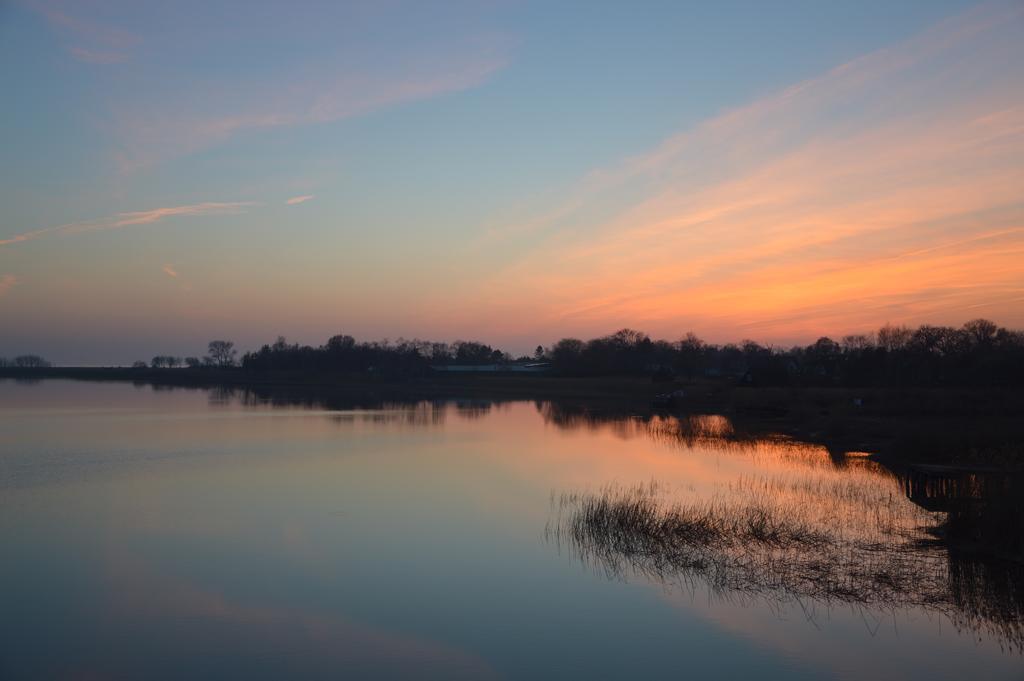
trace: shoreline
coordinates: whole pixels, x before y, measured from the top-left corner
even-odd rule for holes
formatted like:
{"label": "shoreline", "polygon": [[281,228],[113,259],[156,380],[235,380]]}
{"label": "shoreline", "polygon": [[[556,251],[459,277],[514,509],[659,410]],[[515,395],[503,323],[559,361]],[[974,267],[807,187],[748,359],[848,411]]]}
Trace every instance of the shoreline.
{"label": "shoreline", "polygon": [[[436,374],[414,377],[395,377],[360,374],[252,373],[230,368],[160,369],[73,367],[25,368],[0,367],[0,380],[28,381],[63,380],[130,383],[157,387],[208,389],[226,388],[253,392],[257,399],[300,403],[337,402],[369,403],[459,399],[556,401],[598,417],[717,414],[728,416],[742,436],[780,435],[823,445],[832,453],[863,450],[887,465],[934,463],[1024,468],[1024,390],[1007,388],[891,387],[754,387],[737,385],[734,379],[699,379],[695,381],[654,382],[650,378],[630,376],[584,377],[510,374]],[[655,407],[654,396],[680,389],[685,394],[670,407]]]}
{"label": "shoreline", "polygon": [[[661,384],[637,377],[580,378],[512,375],[440,375],[401,380],[379,376],[255,375],[228,369],[181,370],[66,368],[0,370],[0,381],[37,383],[47,380],[127,383],[156,390],[178,389],[211,391],[211,399],[239,399],[242,404],[341,410],[466,400],[470,407],[529,400],[559,427],[589,427],[635,418],[661,428],[658,418],[679,419],[667,423],[682,440],[702,437],[699,431],[689,432],[692,417],[718,414],[728,419],[729,429],[716,437],[741,442],[781,438],[824,448],[833,465],[841,468],[863,455],[902,479],[906,494],[919,505],[934,504],[933,489],[1002,491],[984,508],[973,498],[951,498],[952,521],[943,526],[944,540],[957,550],[1021,563],[1018,550],[1001,551],[990,534],[1020,516],[1019,502],[1006,501],[1006,489],[1016,498],[1024,477],[1024,396],[1018,391],[997,389],[877,388],[871,389],[746,387],[724,380]],[[680,389],[685,393],[671,408],[655,407],[654,395]]]}

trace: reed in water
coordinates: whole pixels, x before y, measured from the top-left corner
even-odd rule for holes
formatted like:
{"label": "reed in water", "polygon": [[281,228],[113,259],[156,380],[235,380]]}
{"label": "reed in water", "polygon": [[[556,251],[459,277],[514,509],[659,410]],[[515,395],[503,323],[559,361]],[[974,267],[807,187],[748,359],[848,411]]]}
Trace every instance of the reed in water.
{"label": "reed in water", "polygon": [[[665,488],[655,483],[631,487],[608,486],[596,493],[566,493],[554,499],[555,518],[548,526],[549,539],[570,549],[580,560],[614,578],[638,575],[664,584],[705,585],[713,595],[724,598],[768,601],[772,605],[847,605],[885,613],[916,608],[947,616],[961,631],[986,632],[1010,649],[1024,653],[1024,574],[1019,563],[989,560],[948,549],[936,536],[943,521],[942,514],[928,513],[895,494],[881,500],[867,488],[855,484],[837,485],[831,479],[790,481],[767,480],[745,479],[733,485],[727,493],[683,502],[666,500]],[[832,503],[810,503],[812,498]]]}

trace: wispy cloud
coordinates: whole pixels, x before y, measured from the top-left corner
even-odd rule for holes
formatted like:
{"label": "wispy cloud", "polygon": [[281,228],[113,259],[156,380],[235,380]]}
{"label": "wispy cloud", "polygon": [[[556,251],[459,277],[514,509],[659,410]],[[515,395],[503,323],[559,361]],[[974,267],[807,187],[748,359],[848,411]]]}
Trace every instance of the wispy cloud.
{"label": "wispy cloud", "polygon": [[286,201],[286,205],[295,205],[300,204],[315,198],[314,195],[303,195],[290,198]]}
{"label": "wispy cloud", "polygon": [[[229,22],[220,3],[201,3],[187,12],[155,12],[144,3],[120,0],[84,4],[73,0],[19,0],[44,17],[61,46],[73,59],[95,65],[121,64],[117,78],[98,85],[96,95],[112,113],[106,132],[114,139],[110,155],[123,174],[215,147],[241,134],[279,128],[329,123],[480,86],[509,62],[511,40],[490,28],[492,11],[486,7],[429,7],[416,3],[294,3],[233,14]],[[261,64],[268,42],[295,46],[281,57]],[[431,22],[431,31],[407,31],[420,17]],[[236,55],[252,54],[253,68],[240,67]],[[197,63],[207,64],[200,78],[189,71]]]}
{"label": "wispy cloud", "polygon": [[172,264],[166,264],[162,267],[162,271],[169,276],[176,279],[179,275],[177,271]]}
{"label": "wispy cloud", "polygon": [[903,43],[869,55],[671,137],[647,153],[590,174],[559,204],[544,210],[541,217],[490,237],[528,239],[525,255],[495,277],[482,293],[488,300],[522,300],[539,324],[599,332],[617,324],[641,324],[668,335],[691,328],[725,337],[747,327],[769,338],[796,338],[822,327],[840,332],[886,321],[946,321],[980,309],[1010,323],[1024,324],[1024,197],[1024,72],[1004,67],[1024,60],[1024,5],[1014,3],[985,6],[943,23]]}
{"label": "wispy cloud", "polygon": [[250,202],[206,202],[196,204],[157,208],[143,211],[125,212],[109,217],[86,221],[71,223],[25,232],[0,240],[0,246],[4,246],[43,238],[70,235],[85,232],[108,230],[155,223],[171,217],[225,215],[241,213],[247,208],[258,204]]}
{"label": "wispy cloud", "polygon": [[0,297],[6,295],[13,287],[19,283],[19,278],[12,274],[5,274],[0,277]]}
{"label": "wispy cloud", "polygon": [[[154,104],[128,103],[121,108],[117,129],[123,145],[115,157],[121,171],[127,173],[164,161],[192,154],[225,142],[239,133],[276,128],[323,124],[365,115],[378,110],[472,88],[484,83],[507,63],[505,55],[486,50],[413,65],[396,66],[374,74],[348,72],[344,69],[324,75],[297,73],[285,83],[264,83],[254,90],[239,84],[231,84],[202,95],[166,102],[159,98]],[[192,108],[181,111],[182,101],[188,102]]]}
{"label": "wispy cloud", "polygon": [[30,0],[27,5],[40,13],[54,29],[63,37],[68,52],[73,58],[87,63],[104,65],[118,63],[127,60],[129,51],[142,42],[141,37],[127,30],[82,18],[77,12],[75,4],[64,3],[53,0]]}

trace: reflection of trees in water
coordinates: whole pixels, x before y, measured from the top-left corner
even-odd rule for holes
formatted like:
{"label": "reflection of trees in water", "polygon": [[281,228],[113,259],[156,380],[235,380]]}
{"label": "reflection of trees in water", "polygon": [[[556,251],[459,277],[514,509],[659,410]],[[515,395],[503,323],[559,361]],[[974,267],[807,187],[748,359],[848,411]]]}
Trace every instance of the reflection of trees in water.
{"label": "reflection of trees in water", "polygon": [[624,439],[646,437],[669,443],[679,443],[691,445],[710,440],[720,441],[738,439],[728,418],[720,415],[697,415],[675,416],[653,413],[639,415],[604,409],[597,410],[581,404],[568,402],[536,401],[535,406],[545,423],[567,430],[609,431]]}
{"label": "reflection of trees in water", "polygon": [[[207,392],[209,403],[215,406],[226,406],[234,404],[255,408],[284,408],[333,411],[331,418],[340,423],[397,424],[410,426],[433,427],[443,425],[450,414],[469,420],[480,419],[491,413],[500,403],[493,400],[432,400],[412,399],[388,395],[374,396],[327,390],[316,390],[304,387],[290,389],[279,387],[239,386],[202,387]],[[176,386],[165,386],[160,389],[184,389]]]}
{"label": "reflection of trees in water", "polygon": [[449,410],[446,404],[426,401],[409,404],[405,403],[401,404],[382,403],[370,409],[360,407],[343,409],[330,416],[333,421],[344,424],[349,423],[354,423],[378,425],[394,425],[407,426],[415,428],[436,427],[444,424]]}
{"label": "reflection of trees in water", "polygon": [[[736,477],[718,497],[685,501],[669,498],[671,490],[658,486],[561,497],[549,537],[612,577],[634,573],[667,583],[705,584],[721,598],[802,604],[847,604],[882,610],[919,609],[944,614],[962,630],[988,634],[1019,652],[1024,646],[1024,577],[1022,539],[1024,493],[1017,478],[973,473],[957,479],[892,472],[871,459],[781,437],[751,436],[722,415],[636,415],[563,402],[539,401],[534,405],[545,422],[562,429],[606,430],[624,439],[646,439],[700,453],[732,454],[753,461],[760,473]],[[507,403],[491,400],[429,401],[295,388],[227,387],[209,390],[210,403],[328,410],[338,422],[430,427],[442,425],[451,414],[468,420],[482,419]]]}
{"label": "reflection of trees in water", "polygon": [[495,402],[490,400],[455,400],[450,403],[461,417],[468,420],[476,420],[481,419],[491,413],[495,406]]}
{"label": "reflection of trees in water", "polygon": [[700,452],[731,453],[766,461],[788,460],[813,467],[861,468],[865,467],[885,470],[859,453],[832,452],[823,445],[802,442],[772,433],[752,433],[736,427],[732,420],[721,414],[698,414],[674,415],[654,413],[635,415],[604,409],[597,409],[577,403],[536,402],[535,406],[546,423],[568,430],[608,431],[623,439],[648,439],[666,445]]}

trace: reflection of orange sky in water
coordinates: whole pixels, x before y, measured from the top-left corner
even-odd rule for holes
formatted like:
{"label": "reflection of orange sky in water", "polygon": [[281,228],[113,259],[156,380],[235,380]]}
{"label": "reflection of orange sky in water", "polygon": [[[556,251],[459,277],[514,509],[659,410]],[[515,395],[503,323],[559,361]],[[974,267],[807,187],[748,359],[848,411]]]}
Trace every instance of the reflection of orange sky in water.
{"label": "reflection of orange sky in water", "polygon": [[[627,493],[632,486],[653,494],[667,511],[677,504],[718,503],[719,513],[731,506],[765,505],[786,520],[831,536],[836,542],[877,542],[880,547],[932,539],[925,530],[939,523],[940,515],[923,510],[907,498],[894,475],[861,452],[851,452],[833,458],[825,447],[781,438],[746,441],[722,439],[734,431],[727,418],[718,416],[630,418],[603,422],[579,418],[564,435],[582,445],[579,455],[562,462],[565,447],[548,455],[560,459],[555,465],[542,456],[528,457],[527,467],[538,467],[530,475],[548,475],[554,465],[567,483],[563,492]],[[913,608],[893,611],[813,602],[773,602],[733,592],[711,593],[706,585],[683,578],[662,580],[630,571],[627,580],[651,584],[665,601],[793,660],[794,667],[866,670],[874,678],[895,680],[918,674],[932,666],[946,674],[953,668],[971,671],[971,655],[981,649],[997,655],[1002,649],[997,636],[962,634],[946,615]],[[963,654],[945,662],[926,654],[941,636],[945,646]],[[946,561],[945,551],[932,547],[921,554],[941,572]],[[871,647],[879,654],[865,661],[860,645]],[[898,637],[877,636],[878,626],[898,632]],[[584,559],[584,564],[601,575],[603,568]]]}
{"label": "reflection of orange sky in water", "polygon": [[[506,490],[531,489],[556,495],[566,492],[597,492],[606,488],[656,484],[660,500],[667,505],[712,500],[729,505],[766,504],[786,516],[848,539],[884,540],[892,531],[920,536],[922,528],[933,525],[937,518],[907,499],[894,476],[869,458],[853,452],[837,460],[824,447],[782,438],[749,440],[730,439],[734,429],[726,417],[718,415],[610,419],[552,418],[550,404],[509,403],[486,409],[457,408],[451,405],[420,405],[411,412],[419,414],[419,422],[440,425],[457,443],[465,437],[470,443],[486,432],[487,448],[447,446],[428,462],[410,463],[423,471],[421,480],[443,480],[476,499],[482,512],[492,515],[497,523],[541,509],[523,509],[521,495],[511,491],[506,497],[475,481],[473,471],[482,465],[501,478]],[[393,418],[386,427],[381,419],[356,418],[345,423],[356,432],[382,428],[404,430],[410,427],[408,418]]]}
{"label": "reflection of orange sky in water", "polygon": [[641,457],[639,462],[630,459],[623,469],[622,442],[592,448],[595,458],[605,461],[599,469],[608,473],[599,486],[615,482],[625,486],[646,480],[655,483],[662,502],[668,505],[713,499],[727,505],[759,505],[770,507],[786,517],[828,530],[836,535],[881,540],[876,530],[910,532],[936,522],[936,517],[920,509],[904,495],[895,477],[880,465],[854,451],[835,460],[824,446],[804,443],[785,438],[732,439],[733,427],[727,418],[718,414],[677,417],[656,415],[648,419],[635,418],[583,426],[599,444],[608,437],[629,442],[631,454]]}
{"label": "reflection of orange sky in water", "polygon": [[[421,403],[411,407],[393,407],[383,411],[345,411],[240,407],[232,402],[209,412],[204,394],[170,394],[184,408],[193,403],[195,411],[159,413],[116,408],[129,406],[112,404],[108,422],[97,425],[93,417],[70,421],[57,431],[40,427],[51,445],[71,445],[78,439],[89,439],[114,452],[130,449],[131,443],[149,439],[183,454],[140,464],[136,473],[159,485],[164,475],[190,475],[191,466],[222,469],[230,476],[241,462],[252,475],[275,470],[288,477],[308,466],[360,466],[362,476],[388,476],[387,487],[410,487],[410,494],[425,479],[459,486],[461,492],[478,497],[481,507],[497,515],[500,505],[509,513],[522,513],[516,493],[506,497],[472,479],[482,466],[501,475],[506,483],[515,480],[515,489],[535,489],[546,495],[568,491],[596,491],[609,484],[628,486],[654,481],[681,499],[727,493],[741,481],[747,486],[768,486],[775,502],[811,509],[815,484],[820,494],[842,488],[852,495],[844,502],[828,506],[852,514],[863,512],[866,500],[903,496],[894,480],[868,459],[848,457],[842,470],[836,469],[825,447],[784,440],[742,441],[719,437],[732,431],[726,417],[707,415],[681,420],[665,417],[596,420],[553,414],[550,406],[523,402],[502,404],[468,403],[462,405]],[[364,450],[407,448],[406,435],[427,453],[401,462],[408,476],[378,470],[379,465]],[[225,449],[224,453],[197,460],[186,453],[197,439]],[[436,441],[419,442],[423,432],[439,431]],[[295,454],[283,456],[274,445]],[[311,460],[307,452],[322,452]]]}
{"label": "reflection of orange sky in water", "polygon": [[[909,531],[933,523],[935,518],[906,499],[895,478],[869,459],[855,455],[835,461],[824,447],[785,439],[740,440],[731,438],[733,429],[727,418],[717,415],[599,419],[561,414],[549,404],[509,403],[424,404],[363,411],[245,408],[230,404],[215,413],[151,414],[126,413],[115,429],[107,425],[88,435],[67,428],[52,436],[62,439],[97,438],[112,450],[125,449],[128,442],[147,437],[186,451],[190,442],[220,443],[228,451],[198,460],[185,456],[139,466],[132,476],[143,475],[147,485],[172,486],[193,475],[193,466],[200,465],[211,481],[244,477],[261,486],[271,479],[300,482],[312,470],[322,469],[362,481],[361,488],[399,495],[393,502],[395,515],[420,503],[430,504],[439,490],[452,489],[475,502],[480,512],[502,524],[527,515],[542,516],[548,508],[523,508],[524,492],[536,499],[568,492],[598,492],[610,485],[620,488],[656,483],[660,500],[666,505],[714,500],[729,504],[767,503],[783,514],[838,533],[872,538],[882,514],[896,527]],[[161,531],[175,531],[166,517],[134,514],[128,518],[133,525]],[[228,518],[213,517],[194,524],[208,532],[232,533]],[[294,528],[281,528],[297,558],[310,548]],[[131,487],[117,490],[114,495],[132,504]],[[401,453],[411,445],[422,453],[412,456]]]}
{"label": "reflection of orange sky in water", "polygon": [[[179,395],[183,405],[194,396],[197,408],[185,414],[126,414],[120,427],[107,429],[106,445],[118,449],[145,434],[175,449],[191,441],[211,444],[204,456],[150,460],[119,477],[11,494],[8,501],[43,507],[59,502],[66,513],[95,513],[96,485],[103,489],[102,517],[91,520],[119,532],[192,539],[199,533],[209,542],[252,542],[268,547],[313,584],[331,584],[349,577],[345,563],[346,539],[369,532],[380,542],[366,547],[386,551],[389,542],[408,540],[410,528],[451,534],[472,544],[474,531],[490,539],[521,536],[525,525],[537,542],[552,511],[550,495],[570,491],[599,491],[610,483],[626,486],[657,481],[669,501],[724,495],[734,500],[758,484],[769,487],[774,500],[814,522],[863,515],[867,504],[887,496],[912,519],[921,515],[902,495],[894,479],[862,456],[853,457],[838,469],[824,447],[781,440],[745,442],[716,438],[732,430],[724,417],[587,420],[545,420],[535,404],[524,402],[462,408],[426,404],[377,412],[225,407],[207,415],[200,408],[204,395]],[[798,612],[784,625],[766,608],[690,602],[655,585],[668,601],[775,652],[805,656],[814,666],[834,670],[836,657],[814,656],[823,646]],[[275,611],[257,602],[229,602],[208,585],[196,585],[203,593],[180,592],[182,606],[227,625],[254,626],[258,632],[307,625],[324,631],[324,641],[355,639],[373,642],[378,633],[341,618],[321,621],[318,614],[291,610]],[[901,640],[884,644],[893,651],[909,639],[935,645],[936,622],[920,619],[900,624]],[[257,523],[233,503],[232,489],[259,496],[262,512]],[[277,517],[272,509],[290,507],[298,497],[311,515]],[[428,650],[426,640],[393,640],[414,657]],[[191,497],[217,500],[217,507],[181,503],[183,490]],[[861,625],[859,617],[833,612],[832,619],[843,626]],[[161,575],[136,574],[142,584],[161,585]],[[826,495],[838,486],[851,492],[837,502]],[[174,603],[153,602],[158,611],[179,612]],[[950,633],[950,646],[975,644]],[[784,630],[804,638],[794,643],[781,634]],[[216,448],[222,445],[238,448],[223,456]],[[911,660],[913,650],[900,649]]]}
{"label": "reflection of orange sky in water", "polygon": [[[485,456],[487,463],[514,477],[524,487],[546,486],[555,496],[564,492],[597,492],[610,485],[624,488],[655,483],[665,504],[715,499],[728,504],[767,503],[784,514],[846,536],[873,539],[879,526],[910,532],[934,523],[936,519],[906,498],[895,477],[873,461],[855,452],[835,462],[825,447],[783,439],[731,440],[732,427],[727,418],[716,414],[680,418],[670,417],[595,419],[581,418],[551,420],[549,404],[538,407],[542,415],[549,415],[541,428],[536,406],[524,402],[497,406],[486,417],[461,418],[457,409],[447,406],[444,421],[446,433],[470,435],[486,429],[489,445],[486,453],[471,449],[445,458],[454,478],[464,475],[462,471]],[[487,490],[479,490],[480,504],[492,510],[503,502]],[[515,500],[510,500],[507,512],[516,514]]]}
{"label": "reflection of orange sky in water", "polygon": [[[708,494],[742,477],[768,473],[776,480],[798,480],[810,475],[843,481],[856,480],[896,489],[894,481],[872,462],[859,457],[846,458],[843,469],[837,471],[825,447],[781,439],[731,440],[732,426],[724,416],[702,415],[679,419],[668,417],[595,419],[591,417],[555,414],[549,404],[468,402],[461,405],[423,402],[412,406],[392,406],[382,410],[342,410],[290,408],[242,407],[232,401],[208,411],[204,394],[171,394],[185,411],[174,410],[164,413],[112,403],[98,423],[96,412],[68,420],[63,429],[45,432],[46,441],[68,445],[85,436],[116,452],[143,438],[187,451],[189,443],[199,440],[237,450],[225,455],[223,465],[231,466],[243,455],[250,466],[278,466],[281,462],[258,453],[277,441],[298,452],[342,443],[347,449],[352,441],[366,445],[381,437],[437,430],[454,439],[457,446],[441,447],[430,465],[457,469],[467,464],[466,457],[513,472],[525,484],[541,484],[553,489],[596,489],[611,482],[627,485],[656,481],[666,485],[685,485]],[[484,453],[464,444],[460,435],[471,439],[486,434],[489,443]],[[188,456],[167,465],[188,466]]]}
{"label": "reflection of orange sky in water", "polygon": [[[369,456],[359,448],[384,446],[395,435],[395,449],[407,446],[400,436],[433,431],[445,434],[434,443],[416,443],[431,455],[403,462],[410,469],[430,470],[433,478],[461,479],[481,463],[514,477],[523,487],[542,487],[549,491],[596,491],[610,484],[628,486],[654,482],[680,500],[695,496],[768,494],[778,504],[789,504],[806,514],[817,496],[826,501],[829,509],[854,513],[877,500],[903,496],[894,478],[871,460],[851,455],[835,463],[825,447],[783,439],[734,440],[728,418],[716,414],[686,417],[600,418],[560,413],[549,404],[468,402],[463,405],[422,403],[376,410],[281,409],[240,407],[231,401],[211,412],[205,409],[160,413],[113,406],[105,415],[109,421],[95,425],[95,413],[79,421],[83,430],[76,430],[74,418],[62,429],[45,433],[49,442],[69,444],[86,437],[114,451],[127,449],[130,442],[150,439],[187,453],[189,443],[198,440],[227,448],[223,456],[205,457],[202,466],[231,469],[243,459],[250,470],[306,465],[306,456],[286,461],[268,446],[276,442],[298,454],[311,451],[333,452],[340,465],[348,466]],[[186,455],[165,462],[188,475],[188,467],[196,462]],[[201,394],[178,395],[182,406],[205,399]],[[473,444],[486,436],[486,446],[482,451]],[[481,500],[492,496],[493,490],[481,490]],[[846,492],[845,498],[833,498],[832,491]],[[392,484],[403,484],[402,476],[394,476]],[[164,467],[152,475],[168,475]],[[906,508],[917,508],[906,499]],[[474,489],[467,478],[466,490]]]}

